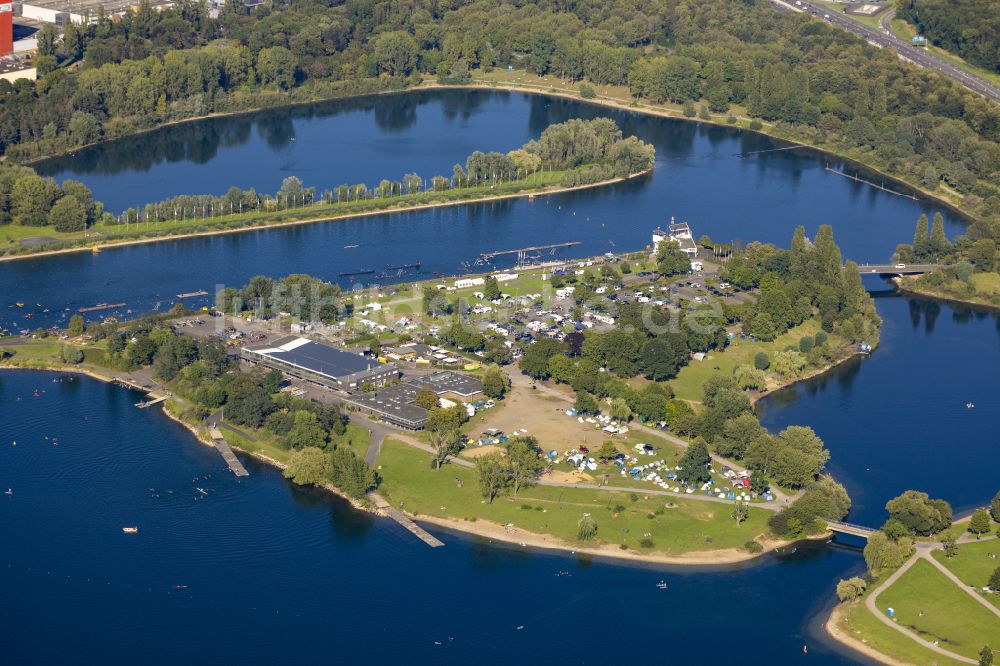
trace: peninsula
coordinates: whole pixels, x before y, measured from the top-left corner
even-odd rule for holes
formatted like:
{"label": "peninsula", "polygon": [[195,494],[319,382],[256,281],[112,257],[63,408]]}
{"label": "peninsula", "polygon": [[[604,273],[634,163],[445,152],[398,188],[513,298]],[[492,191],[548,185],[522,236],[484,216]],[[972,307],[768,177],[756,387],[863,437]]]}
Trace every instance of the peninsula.
{"label": "peninsula", "polygon": [[633,136],[626,137],[611,119],[571,120],[545,128],[539,138],[507,153],[475,151],[463,163],[454,165],[451,175],[426,178],[412,172],[398,181],[383,180],[375,186],[342,184],[322,191],[304,185],[298,177],[287,177],[273,196],[233,187],[224,195],[182,195],[112,215],[83,184],[71,180],[59,185],[34,173],[30,168],[7,165],[0,167],[0,192],[5,203],[0,213],[12,223],[0,228],[0,260],[66,251],[95,250],[117,244],[143,243],[170,238],[244,231],[269,226],[311,223],[378,214],[546,194],[611,184],[652,171],[655,159],[655,148]]}

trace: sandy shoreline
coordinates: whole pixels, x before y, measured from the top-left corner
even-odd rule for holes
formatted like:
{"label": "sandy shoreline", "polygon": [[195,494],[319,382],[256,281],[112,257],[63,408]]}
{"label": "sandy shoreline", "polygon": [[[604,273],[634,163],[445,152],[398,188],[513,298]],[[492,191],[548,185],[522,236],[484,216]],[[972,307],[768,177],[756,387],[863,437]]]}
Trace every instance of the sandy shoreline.
{"label": "sandy shoreline", "polygon": [[880,652],[866,643],[846,633],[839,625],[843,615],[842,606],[838,605],[833,609],[824,625],[824,629],[828,635],[836,641],[864,655],[881,663],[891,666],[911,666],[909,662],[902,661]]}
{"label": "sandy shoreline", "polygon": [[269,230],[286,227],[356,219],[381,215],[411,212],[455,206],[541,196],[547,196],[601,187],[627,181],[651,173],[653,168],[626,176],[591,183],[572,186],[553,186],[537,189],[527,189],[522,192],[447,201],[350,213],[339,215],[314,217],[305,219],[236,227],[224,229],[182,233],[128,240],[100,242],[58,249],[0,256],[0,262],[30,259],[66,254],[109,249],[120,247],[201,237]]}

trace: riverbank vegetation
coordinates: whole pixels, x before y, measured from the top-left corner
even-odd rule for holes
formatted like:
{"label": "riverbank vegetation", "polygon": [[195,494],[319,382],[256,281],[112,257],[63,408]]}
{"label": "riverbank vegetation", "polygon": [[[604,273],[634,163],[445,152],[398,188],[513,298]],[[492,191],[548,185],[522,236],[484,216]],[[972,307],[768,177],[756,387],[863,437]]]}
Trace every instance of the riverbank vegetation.
{"label": "riverbank vegetation", "polygon": [[636,99],[690,106],[690,114],[743,113],[770,125],[775,133],[845,154],[931,192],[955,195],[968,213],[995,220],[1000,213],[1000,184],[995,180],[1000,152],[1000,108],[947,78],[915,68],[849,34],[800,13],[775,13],[767,2],[659,1],[642,8],[585,3],[570,7],[534,3],[512,6],[486,0],[450,7],[421,3],[403,8],[360,0],[333,7],[302,0],[278,7],[258,7],[252,14],[232,5],[213,20],[193,2],[158,12],[145,5],[116,22],[103,15],[87,28],[70,27],[61,42],[50,36],[40,41],[40,82],[0,83],[0,149],[17,158],[48,154],[185,118],[413,86],[429,73],[454,84],[496,68],[516,67],[571,82],[587,81],[588,90],[607,85],[625,86]]}
{"label": "riverbank vegetation", "polygon": [[233,187],[223,195],[184,195],[126,210],[116,216],[104,211],[103,204],[93,202],[89,189],[71,179],[59,187],[53,180],[40,177],[27,167],[0,165],[0,238],[6,237],[6,245],[0,245],[0,254],[26,253],[133,239],[148,239],[175,234],[208,232],[298,221],[327,219],[416,206],[430,206],[465,200],[477,200],[527,192],[543,192],[549,189],[579,187],[626,178],[653,169],[655,148],[633,136],[625,138],[615,122],[601,118],[588,121],[576,119],[546,127],[539,138],[507,153],[475,151],[446,176],[438,175],[426,179],[413,172],[396,181],[384,179],[376,185],[342,184],[320,191],[293,176],[286,178],[274,195]]}
{"label": "riverbank vegetation", "polygon": [[[944,235],[943,220],[937,213],[929,229],[927,215],[922,215],[917,223],[912,243],[898,245],[896,252],[897,261],[908,263],[945,264],[945,267],[917,277],[903,277],[901,283],[903,289],[917,293],[981,305],[1000,307],[1000,255],[997,248],[1000,243],[1000,233],[974,239],[964,235],[958,236],[952,244]],[[995,232],[1000,232],[999,225],[991,229]]]}

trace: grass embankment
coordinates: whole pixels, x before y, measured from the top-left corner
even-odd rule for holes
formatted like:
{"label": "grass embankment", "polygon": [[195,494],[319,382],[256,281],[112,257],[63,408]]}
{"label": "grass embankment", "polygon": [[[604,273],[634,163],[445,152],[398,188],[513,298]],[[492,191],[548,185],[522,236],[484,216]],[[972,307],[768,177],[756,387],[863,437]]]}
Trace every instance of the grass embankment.
{"label": "grass embankment", "polygon": [[976,658],[984,644],[995,643],[1000,639],[1000,619],[984,608],[926,561],[918,560],[901,578],[879,595],[876,605],[884,613],[889,608],[894,609],[896,623],[910,629],[929,641],[938,643],[941,647],[970,658]]}
{"label": "grass embankment", "polygon": [[947,277],[943,282],[936,276],[939,271],[916,278],[905,278],[898,281],[901,290],[920,295],[941,299],[995,308],[1000,308],[1000,273],[994,272],[973,273],[966,282],[955,277]]}
{"label": "grass embankment", "polygon": [[[988,585],[989,579],[994,570],[1000,567],[1000,539],[989,539],[984,541],[965,543],[958,546],[958,554],[950,558],[946,557],[943,551],[936,551],[932,554],[935,559],[947,568],[966,584],[973,588],[980,590]],[[1000,592],[982,595],[988,601],[1000,609]],[[998,635],[996,648],[1000,650],[1000,635]]]}
{"label": "grass embankment", "polygon": [[[390,438],[384,443],[379,462],[379,472],[383,480],[379,491],[387,500],[411,514],[469,521],[485,520],[501,525],[513,524],[516,528],[534,533],[551,535],[568,545],[626,545],[628,550],[677,556],[698,551],[741,548],[746,542],[766,532],[768,512],[751,509],[749,520],[738,527],[731,518],[729,505],[693,501],[661,496],[645,496],[638,488],[634,493],[602,491],[587,489],[535,486],[521,491],[515,496],[497,498],[491,505],[481,498],[476,470],[452,464],[437,470],[431,469],[431,455]],[[589,513],[599,525],[596,540],[577,542],[577,525],[584,513]]]}

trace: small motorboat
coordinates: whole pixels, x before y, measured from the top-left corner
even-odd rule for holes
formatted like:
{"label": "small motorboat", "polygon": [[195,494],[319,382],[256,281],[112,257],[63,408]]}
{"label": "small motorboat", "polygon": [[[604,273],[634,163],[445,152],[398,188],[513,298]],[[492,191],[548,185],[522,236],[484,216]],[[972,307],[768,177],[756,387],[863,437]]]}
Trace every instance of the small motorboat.
{"label": "small motorboat", "polygon": [[667,584],[664,580],[661,580],[660,582],[656,584],[656,587],[660,589],[667,589],[668,585]]}
{"label": "small motorboat", "polygon": [[972,409],[975,407],[974,403],[970,402],[967,402],[966,404],[966,408],[968,409]]}
{"label": "small motorboat", "polygon": [[5,492],[6,495],[11,496],[13,495],[13,492],[11,488],[7,488],[9,489]]}
{"label": "small motorboat", "polygon": [[122,529],[123,533],[128,534],[134,534],[138,533],[138,527],[123,527]]}

